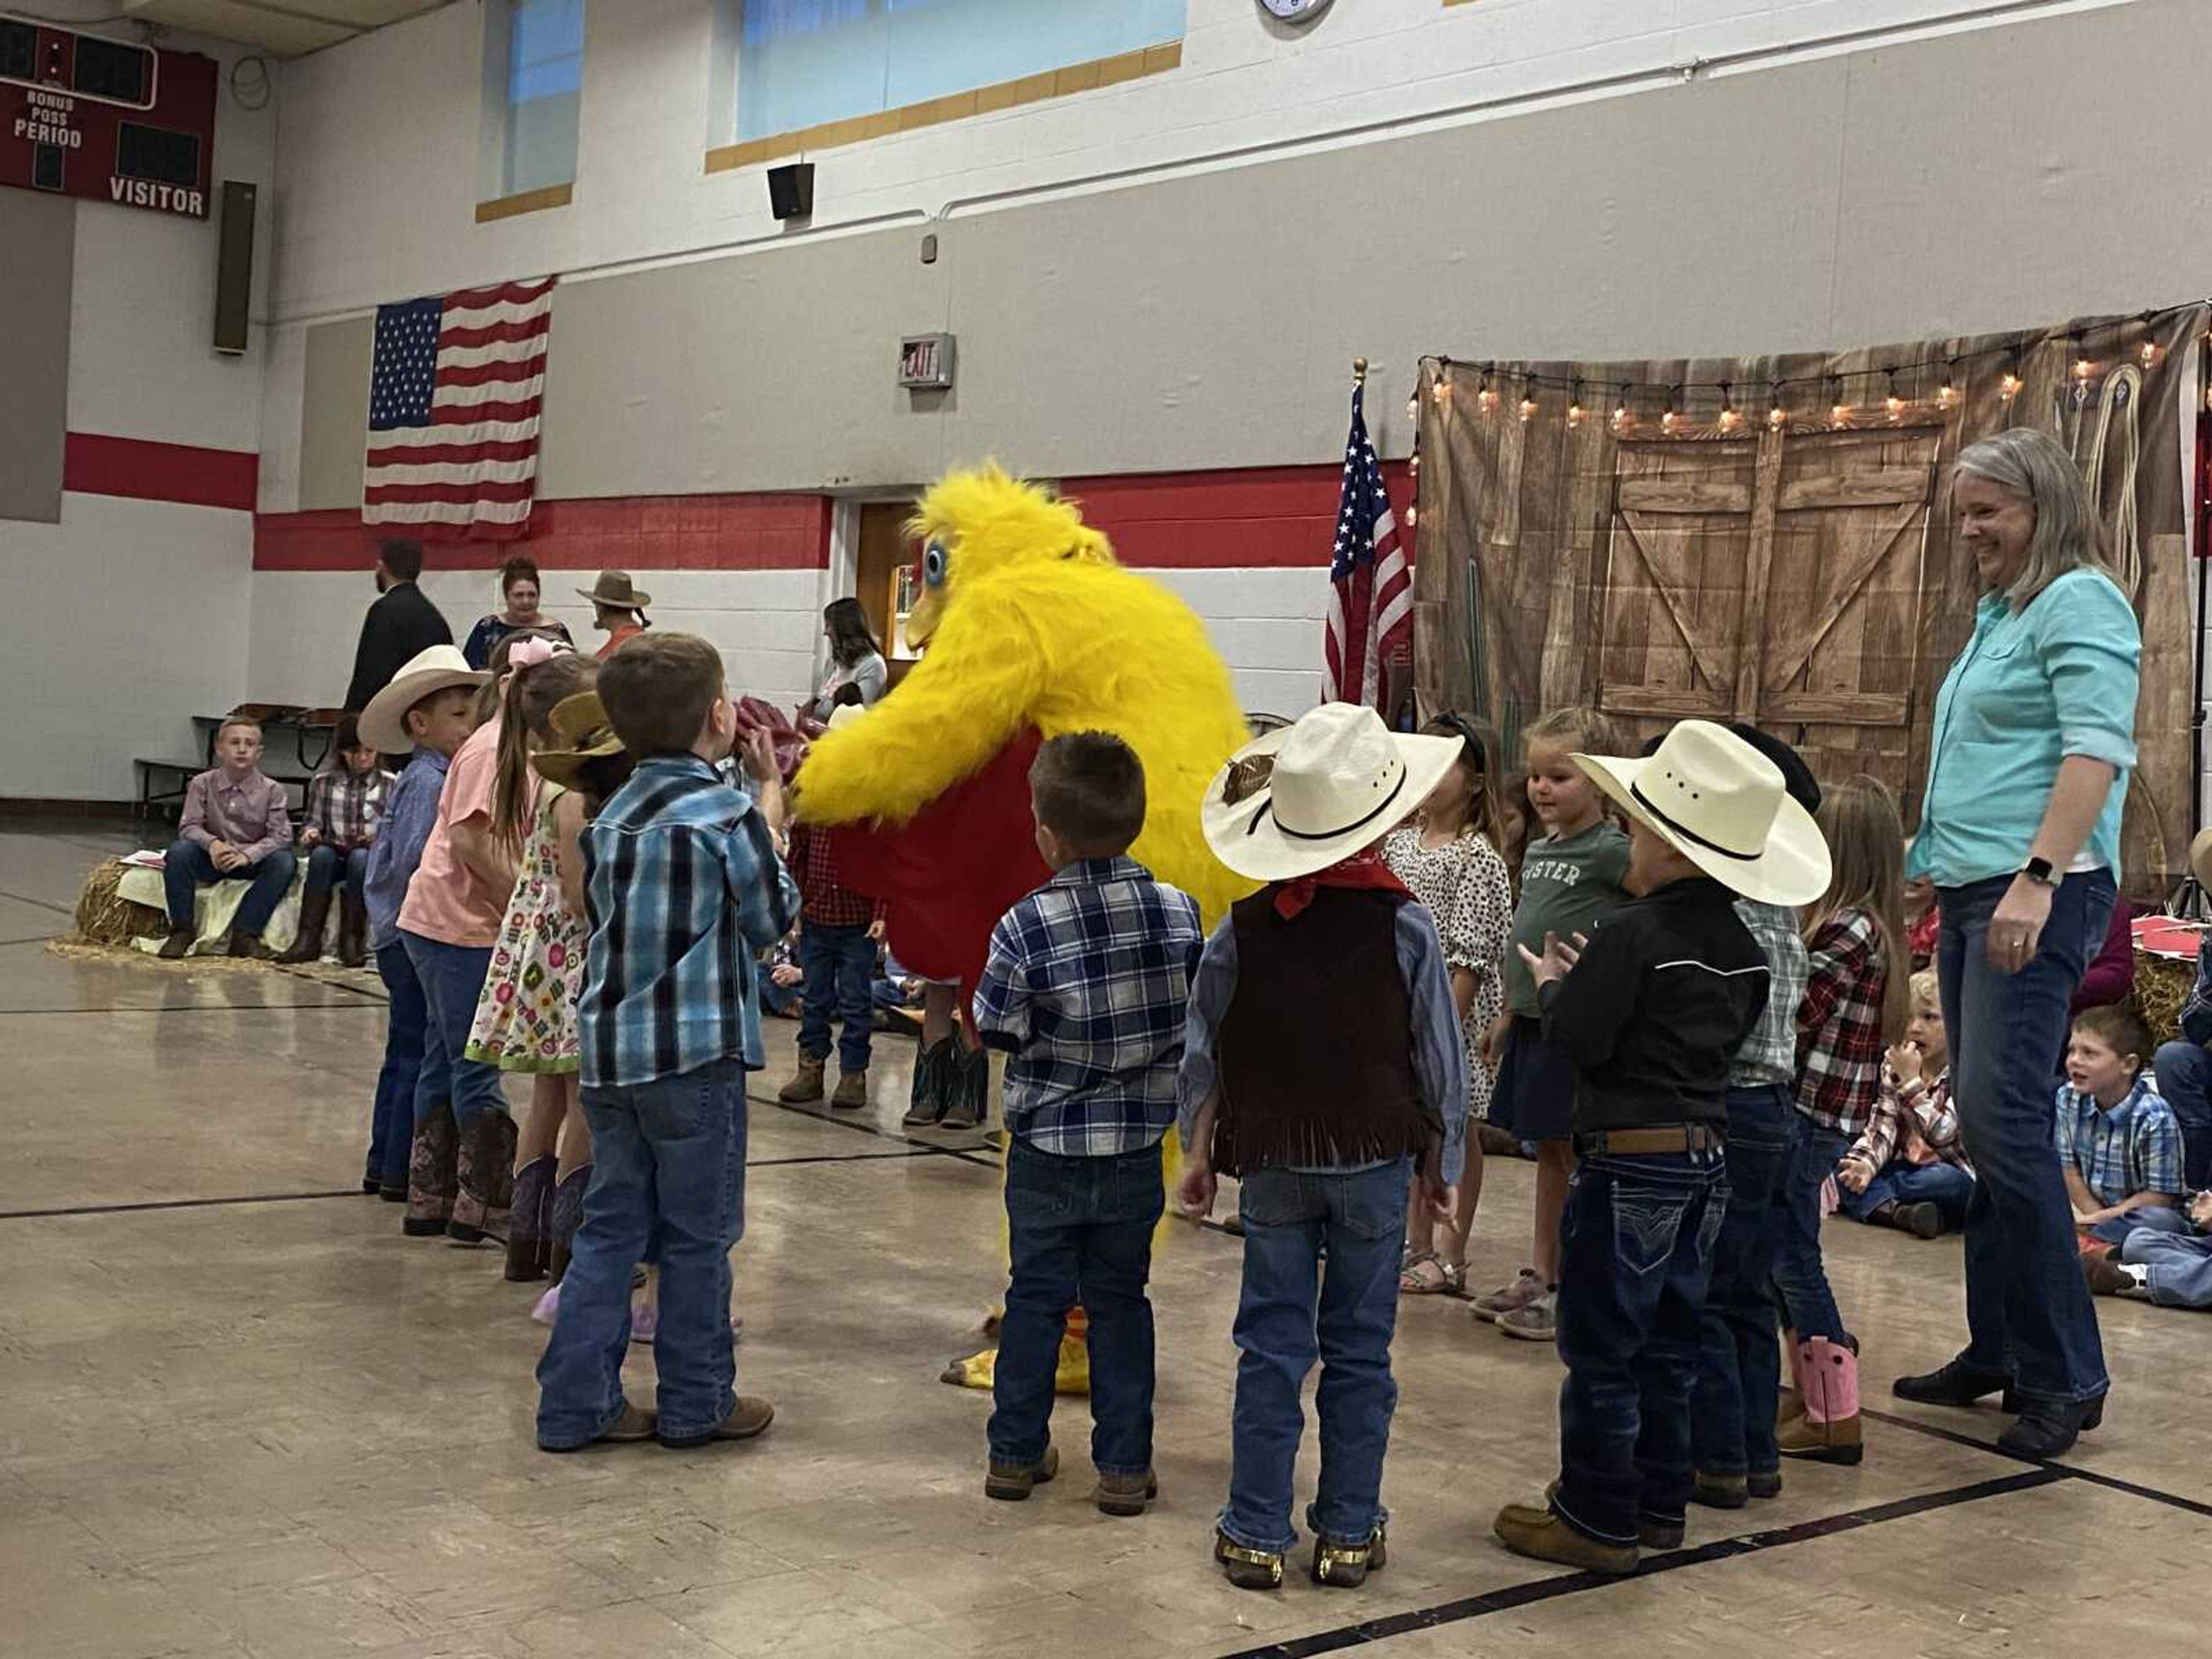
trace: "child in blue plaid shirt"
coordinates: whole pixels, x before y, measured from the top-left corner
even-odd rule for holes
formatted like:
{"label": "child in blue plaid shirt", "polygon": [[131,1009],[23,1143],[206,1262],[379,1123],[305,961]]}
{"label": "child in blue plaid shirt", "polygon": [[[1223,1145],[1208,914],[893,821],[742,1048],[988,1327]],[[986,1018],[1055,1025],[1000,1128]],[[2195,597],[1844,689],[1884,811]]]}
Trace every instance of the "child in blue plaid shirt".
{"label": "child in blue plaid shirt", "polygon": [[[692,635],[656,633],[631,640],[602,667],[597,688],[608,720],[636,766],[582,833],[588,960],[576,1002],[583,1111],[592,1133],[593,1170],[550,1341],[538,1369],[537,1444],[544,1451],[572,1451],[599,1440],[686,1447],[758,1436],[775,1416],[768,1401],[736,1395],[729,1253],[743,1234],[747,1072],[763,1066],[756,954],[787,933],[798,907],[798,892],[775,846],[785,811],[771,739],[760,732],[748,738],[744,762],[751,795],[729,787],[714,768],[732,750],[737,722],[714,647]],[[631,1275],[655,1243],[660,1273],[657,1329],[658,1415],[626,1401],[619,1372],[631,1333]]]}
{"label": "child in blue plaid shirt", "polygon": [[1164,1209],[1161,1142],[1175,1119],[1186,1006],[1204,938],[1196,902],[1126,856],[1146,816],[1145,775],[1138,756],[1116,736],[1088,732],[1054,738],[1042,747],[1030,773],[1038,848],[1054,877],[1008,912],[995,928],[972,1009],[982,1042],[1009,1054],[1004,1097],[1011,1277],[995,1367],[986,1494],[1018,1501],[1058,1471],[1048,1430],[1061,1338],[1079,1298],[1087,1314],[1097,1506],[1109,1516],[1141,1516],[1158,1491],[1152,1473],[1155,1325],[1146,1292],[1153,1231]]}
{"label": "child in blue plaid shirt", "polygon": [[2142,1020],[2123,1006],[2086,1009],[2076,1018],[2065,1062],[2069,1081],[2059,1087],[2056,1106],[2056,1145],[2078,1231],[2097,1243],[2118,1247],[2131,1231],[2146,1225],[2179,1231],[2185,1225],[2176,1206],[2184,1192],[2182,1135],[2174,1112],[2151,1085],[2144,1064],[2151,1042]]}

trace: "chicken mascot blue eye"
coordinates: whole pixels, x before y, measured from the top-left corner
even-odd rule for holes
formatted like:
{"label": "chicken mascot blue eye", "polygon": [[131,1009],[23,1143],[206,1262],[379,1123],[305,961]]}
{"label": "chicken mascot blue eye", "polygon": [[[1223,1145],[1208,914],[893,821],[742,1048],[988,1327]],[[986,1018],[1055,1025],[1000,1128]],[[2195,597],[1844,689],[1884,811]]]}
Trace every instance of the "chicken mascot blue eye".
{"label": "chicken mascot blue eye", "polygon": [[923,562],[925,583],[931,587],[941,586],[945,580],[947,565],[947,555],[942,544],[933,541],[926,546]]}

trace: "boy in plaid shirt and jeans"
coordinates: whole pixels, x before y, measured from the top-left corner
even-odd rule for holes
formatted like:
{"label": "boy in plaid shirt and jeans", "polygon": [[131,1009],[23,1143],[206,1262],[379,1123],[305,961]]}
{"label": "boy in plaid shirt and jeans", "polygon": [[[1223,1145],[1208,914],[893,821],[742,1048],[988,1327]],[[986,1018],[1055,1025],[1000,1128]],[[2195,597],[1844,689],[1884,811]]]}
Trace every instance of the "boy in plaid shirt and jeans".
{"label": "boy in plaid shirt and jeans", "polygon": [[1154,1327],[1146,1291],[1152,1232],[1164,1209],[1161,1143],[1175,1117],[1186,1006],[1204,938],[1196,902],[1126,856],[1146,817],[1145,776],[1137,755],[1110,733],[1084,732],[1043,744],[1030,774],[1038,848],[1055,876],[999,921],[972,1009],[983,1042],[1009,1054],[1004,1098],[1012,1276],[996,1360],[987,1495],[1017,1501],[1057,1473],[1058,1454],[1048,1438],[1058,1356],[1069,1314],[1079,1300],[1087,1312],[1097,1507],[1109,1515],[1142,1515],[1157,1490],[1152,1474]]}

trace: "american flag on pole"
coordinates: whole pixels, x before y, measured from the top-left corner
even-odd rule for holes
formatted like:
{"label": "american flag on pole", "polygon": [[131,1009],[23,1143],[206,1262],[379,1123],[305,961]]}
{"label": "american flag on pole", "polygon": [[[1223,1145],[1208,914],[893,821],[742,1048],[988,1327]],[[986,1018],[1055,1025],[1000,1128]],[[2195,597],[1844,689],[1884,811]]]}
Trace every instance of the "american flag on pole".
{"label": "american flag on pole", "polygon": [[1364,425],[1363,384],[1354,389],[1331,569],[1332,591],[1325,636],[1324,699],[1381,707],[1386,665],[1401,659],[1411,647],[1413,609],[1412,572],[1385,489],[1381,467]]}
{"label": "american flag on pole", "polygon": [[414,526],[428,539],[504,540],[526,535],[534,491],[553,279],[510,283],[379,307],[376,319],[363,497],[364,523]]}

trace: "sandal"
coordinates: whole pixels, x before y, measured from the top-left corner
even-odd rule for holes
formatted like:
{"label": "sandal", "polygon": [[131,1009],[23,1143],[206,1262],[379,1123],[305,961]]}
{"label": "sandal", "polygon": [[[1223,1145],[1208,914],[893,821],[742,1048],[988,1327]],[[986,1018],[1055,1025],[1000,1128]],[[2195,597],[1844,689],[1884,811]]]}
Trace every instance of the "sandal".
{"label": "sandal", "polygon": [[[1402,1294],[1420,1296],[1463,1292],[1467,1264],[1450,1265],[1432,1252],[1422,1251],[1412,1254],[1400,1275],[1399,1286]],[[1434,1268],[1433,1275],[1422,1270]]]}

